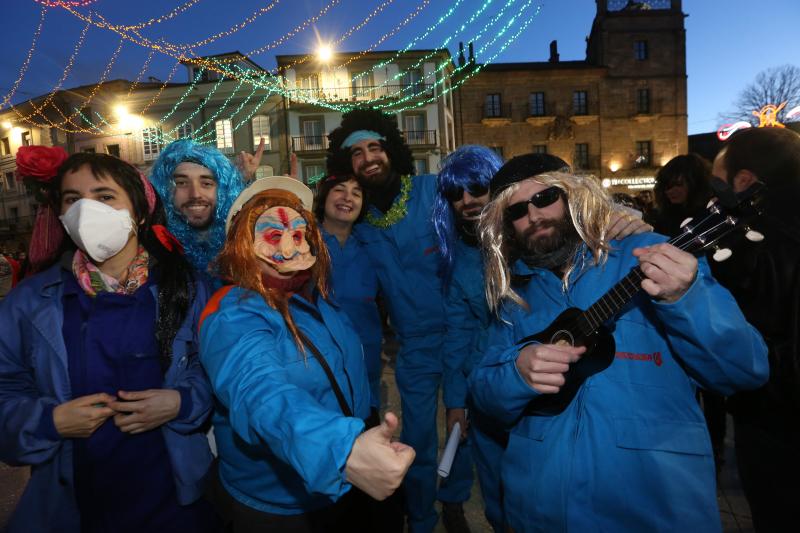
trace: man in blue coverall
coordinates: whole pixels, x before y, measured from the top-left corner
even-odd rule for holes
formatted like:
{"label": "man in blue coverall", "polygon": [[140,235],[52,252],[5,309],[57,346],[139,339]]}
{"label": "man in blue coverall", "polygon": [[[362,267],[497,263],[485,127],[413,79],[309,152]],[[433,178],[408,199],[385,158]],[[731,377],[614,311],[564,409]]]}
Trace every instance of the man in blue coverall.
{"label": "man in blue coverall", "polygon": [[[605,231],[611,207],[607,195],[593,178],[551,172],[537,176],[517,157],[498,171],[490,185],[491,201],[482,218],[479,231],[482,246],[489,251],[485,260],[488,304],[501,318],[492,325],[487,353],[468,381],[476,405],[512,430],[501,467],[506,522],[515,531],[721,531],[715,491],[715,470],[709,438],[695,395],[697,385],[725,394],[762,385],[769,375],[765,344],[754,328],[747,323],[732,296],[711,277],[706,262],[663,242],[664,238],[647,232],[621,241],[606,242]],[[610,366],[588,377],[562,410],[546,408],[566,384],[565,373],[582,358],[599,357],[571,344],[547,344],[523,339],[544,329],[567,307],[586,309],[638,265],[642,272],[641,290],[633,284],[631,300],[607,324],[616,346],[609,350]]]}
{"label": "man in blue coverall", "polygon": [[471,485],[471,466],[468,454],[457,455],[447,482],[437,491],[437,457],[438,441],[436,423],[439,387],[443,378],[442,349],[445,315],[436,239],[431,218],[431,209],[435,195],[436,179],[434,175],[415,176],[411,153],[400,133],[394,116],[370,109],[357,109],[343,114],[341,126],[331,133],[327,160],[328,174],[355,174],[367,194],[366,219],[357,229],[376,268],[391,320],[400,344],[396,368],[396,379],[401,398],[403,419],[401,440],[416,449],[416,458],[404,481],[410,531],[431,532],[439,520],[434,505],[437,498],[443,502],[455,504],[455,513],[468,498]]}

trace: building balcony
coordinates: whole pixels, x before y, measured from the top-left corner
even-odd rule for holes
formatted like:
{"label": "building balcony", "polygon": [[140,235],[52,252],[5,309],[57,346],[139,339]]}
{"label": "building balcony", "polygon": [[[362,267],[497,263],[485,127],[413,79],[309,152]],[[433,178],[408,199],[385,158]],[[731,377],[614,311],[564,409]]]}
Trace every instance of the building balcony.
{"label": "building balcony", "polygon": [[427,146],[431,145],[435,146],[437,143],[437,130],[418,130],[416,131],[411,130],[403,132],[406,143],[410,146]]}
{"label": "building balcony", "polygon": [[306,152],[323,151],[328,148],[329,142],[327,135],[317,135],[313,136],[295,136],[291,137],[292,151],[297,153]]}
{"label": "building balcony", "polygon": [[316,101],[329,102],[361,102],[371,100],[377,100],[407,98],[411,99],[418,98],[427,98],[431,96],[433,91],[433,84],[417,83],[408,85],[355,86],[312,88],[300,88],[288,90],[290,102],[297,104],[312,104]]}

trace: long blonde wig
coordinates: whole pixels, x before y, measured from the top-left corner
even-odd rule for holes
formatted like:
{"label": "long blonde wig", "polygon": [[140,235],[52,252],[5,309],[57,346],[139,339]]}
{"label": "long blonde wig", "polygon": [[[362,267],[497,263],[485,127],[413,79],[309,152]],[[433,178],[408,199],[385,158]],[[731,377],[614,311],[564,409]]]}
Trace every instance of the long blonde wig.
{"label": "long blonde wig", "polygon": [[[485,259],[485,290],[487,303],[493,312],[498,313],[504,299],[508,299],[528,310],[528,306],[512,288],[511,277],[511,265],[520,256],[515,247],[515,231],[511,220],[507,220],[506,213],[511,198],[520,187],[520,181],[504,189],[484,208],[478,227],[478,232]],[[591,252],[594,264],[602,264],[607,258],[609,247],[606,237],[606,232],[610,224],[612,209],[611,199],[595,178],[579,176],[563,172],[554,172],[537,175],[529,179],[547,187],[555,186],[564,191],[567,201],[568,213],[579,236]],[[570,273],[575,265],[570,263],[562,278],[564,290],[566,290]]]}

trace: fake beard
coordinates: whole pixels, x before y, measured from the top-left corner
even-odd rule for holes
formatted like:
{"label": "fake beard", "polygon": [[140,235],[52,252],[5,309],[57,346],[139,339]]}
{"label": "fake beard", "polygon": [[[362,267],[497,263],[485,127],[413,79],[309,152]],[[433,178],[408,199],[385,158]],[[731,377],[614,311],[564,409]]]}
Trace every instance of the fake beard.
{"label": "fake beard", "polygon": [[[574,256],[581,243],[580,237],[575,229],[569,216],[565,215],[561,220],[547,220],[534,226],[530,226],[521,237],[516,238],[521,251],[521,259],[531,268],[555,269],[567,265]],[[554,229],[550,235],[534,239],[530,237],[539,230],[550,226]]]}

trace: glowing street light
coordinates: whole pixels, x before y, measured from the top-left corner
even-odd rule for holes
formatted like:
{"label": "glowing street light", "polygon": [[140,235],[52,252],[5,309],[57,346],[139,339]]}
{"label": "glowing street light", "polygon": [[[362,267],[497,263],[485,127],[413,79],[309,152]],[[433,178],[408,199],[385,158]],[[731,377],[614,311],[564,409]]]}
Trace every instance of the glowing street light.
{"label": "glowing street light", "polygon": [[613,173],[617,172],[621,167],[620,163],[616,161],[612,161],[609,165],[609,170]]}
{"label": "glowing street light", "polygon": [[320,61],[326,63],[330,61],[332,57],[333,52],[330,46],[326,44],[321,44],[317,50],[317,56]]}

